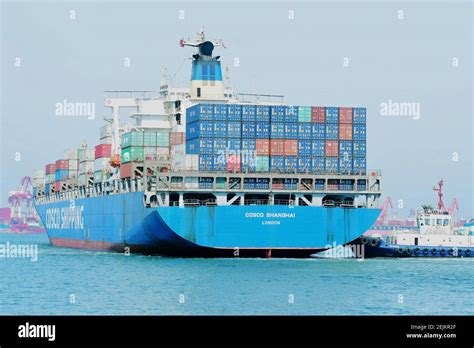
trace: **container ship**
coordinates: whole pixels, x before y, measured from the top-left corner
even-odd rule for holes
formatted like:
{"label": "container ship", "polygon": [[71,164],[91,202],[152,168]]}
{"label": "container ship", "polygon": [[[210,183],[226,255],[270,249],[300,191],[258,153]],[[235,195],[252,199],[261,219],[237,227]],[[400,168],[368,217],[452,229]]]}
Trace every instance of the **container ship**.
{"label": "container ship", "polygon": [[[106,122],[100,130],[100,144],[94,147],[83,144],[77,149],[67,150],[64,158],[46,165],[42,181],[40,173],[34,192],[35,206],[45,226],[51,243],[55,246],[185,257],[307,257],[332,246],[350,243],[359,237],[374,223],[380,212],[378,204],[381,193],[381,174],[379,170],[367,171],[366,166],[366,109],[362,107],[295,106],[285,104],[283,96],[237,93],[232,89],[228,70],[224,82],[220,59],[212,53],[223,42],[207,40],[202,30],[194,40],[180,40],[180,47],[193,46],[190,87],[172,87],[168,82],[167,68],[163,69],[162,83],[158,91],[104,91],[104,104],[111,112],[103,118]],[[120,114],[125,107],[134,123],[121,122]]]}

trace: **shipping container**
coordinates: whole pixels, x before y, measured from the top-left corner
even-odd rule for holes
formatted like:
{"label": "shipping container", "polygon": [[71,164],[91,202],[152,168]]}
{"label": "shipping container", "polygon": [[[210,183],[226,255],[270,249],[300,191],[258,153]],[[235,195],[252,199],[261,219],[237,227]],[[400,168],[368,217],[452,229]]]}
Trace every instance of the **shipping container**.
{"label": "shipping container", "polygon": [[[219,119],[224,120],[224,122],[227,118],[228,110],[228,105],[226,104],[215,104],[214,107],[214,119],[218,120]],[[223,116],[223,118],[219,118],[219,115]]]}
{"label": "shipping container", "polygon": [[284,133],[284,137],[287,139],[297,139],[298,137],[298,124],[296,123],[285,123]]}
{"label": "shipping container", "polygon": [[339,124],[339,139],[344,140],[352,140],[353,127],[352,124]]}
{"label": "shipping container", "polygon": [[78,154],[79,152],[79,162],[92,161],[95,159],[95,149],[93,148],[80,148]]}
{"label": "shipping container", "polygon": [[269,156],[270,154],[270,140],[268,139],[256,139],[256,152],[257,156],[261,155],[262,156]]}
{"label": "shipping container", "polygon": [[112,142],[112,137],[104,137],[106,138],[101,138],[100,140],[100,144],[112,144],[113,140]]}
{"label": "shipping container", "polygon": [[326,107],[326,123],[331,123],[338,124],[339,122],[339,108],[335,107]]}
{"label": "shipping container", "polygon": [[111,145],[106,144],[103,144],[95,146],[95,159],[101,158],[105,157],[110,158],[112,153],[112,149]]}
{"label": "shipping container", "polygon": [[312,137],[313,139],[324,140],[326,137],[326,125],[323,123],[316,123],[312,124]]}
{"label": "shipping container", "polygon": [[249,139],[254,139],[256,135],[256,123],[254,122],[242,122],[242,138]]}
{"label": "shipping container", "polygon": [[78,159],[74,159],[76,160],[69,160],[69,166],[68,170],[71,171],[78,171],[78,166],[79,164]]}
{"label": "shipping container", "polygon": [[124,163],[120,165],[120,177],[123,178],[128,178],[132,176],[132,169],[133,165],[130,161],[129,163]]}
{"label": "shipping container", "polygon": [[311,123],[299,123],[298,126],[298,139],[312,139],[312,128],[313,128]]}
{"label": "shipping container", "polygon": [[185,132],[173,132],[171,133],[170,134],[170,144],[171,146],[180,145],[185,143]]}
{"label": "shipping container", "polygon": [[339,150],[338,149],[339,145],[337,140],[326,140],[325,143],[325,156],[328,157],[338,157]]}
{"label": "shipping container", "polygon": [[47,164],[45,167],[45,173],[46,175],[50,174],[54,174],[55,170],[55,164]]}
{"label": "shipping container", "polygon": [[281,139],[270,139],[270,152],[269,152],[271,156],[283,156],[285,153],[285,140]]}
{"label": "shipping container", "polygon": [[143,133],[143,146],[157,146],[157,135],[156,131],[145,130]]}
{"label": "shipping container", "polygon": [[270,123],[258,122],[256,124],[256,138],[270,138]]}
{"label": "shipping container", "polygon": [[285,107],[285,117],[284,121],[287,123],[294,123],[298,122],[298,107],[296,106],[290,105]]}
{"label": "shipping container", "polygon": [[252,121],[250,122],[256,121],[256,106],[254,105],[242,105],[242,121]]}
{"label": "shipping container", "polygon": [[284,185],[284,189],[287,190],[295,190],[297,189],[298,179],[284,179],[283,183]]}
{"label": "shipping container", "polygon": [[170,133],[167,131],[157,131],[156,134],[156,146],[161,147],[168,147],[170,144]]}
{"label": "shipping container", "polygon": [[79,174],[92,174],[94,170],[94,160],[90,161],[79,162]]}
{"label": "shipping container", "polygon": [[241,162],[240,155],[228,155],[226,161],[226,171],[229,172],[240,172],[241,166]]}
{"label": "shipping container", "polygon": [[[213,146],[212,144],[208,144],[204,143],[204,151],[200,152],[202,154],[214,154],[225,153],[228,148],[228,142],[227,138],[214,138],[213,142]],[[205,141],[207,142],[211,139],[207,139]],[[205,140],[203,139],[198,139],[201,140]],[[210,147],[206,146],[210,145]],[[187,153],[191,153],[193,152],[189,152]]]}
{"label": "shipping container", "polygon": [[366,158],[364,157],[354,157],[353,160],[353,168],[354,172],[359,173],[365,174],[366,170]]}
{"label": "shipping container", "polygon": [[[302,156],[303,157],[308,156],[312,156],[312,140],[299,140],[298,143],[298,156]],[[323,142],[323,153],[324,151],[324,140]]]}
{"label": "shipping container", "polygon": [[366,125],[362,124],[354,124],[353,127],[353,139],[356,140],[360,141],[362,140],[366,140]]}
{"label": "shipping container", "polygon": [[171,161],[171,169],[175,171],[197,171],[199,168],[199,155],[181,154],[180,155],[176,155],[172,156]]}
{"label": "shipping container", "polygon": [[312,122],[315,123],[325,123],[326,121],[326,108],[324,107],[312,106],[314,107],[311,107]]}
{"label": "shipping container", "polygon": [[316,172],[317,173],[321,173],[325,172],[325,157],[321,156],[322,157],[313,157],[312,160],[312,170]]}
{"label": "shipping container", "polygon": [[339,157],[339,173],[345,174],[349,174],[353,172],[353,161],[352,156],[347,156],[343,157]]}
{"label": "shipping container", "polygon": [[238,104],[230,104],[232,105],[228,105],[228,120],[230,121],[234,121],[241,122],[242,120],[242,106]]}
{"label": "shipping container", "polygon": [[262,105],[257,105],[255,109],[256,115],[263,115],[270,116],[270,106]]}
{"label": "shipping container", "polygon": [[270,158],[269,156],[256,156],[255,159],[255,168],[257,172],[269,172]]}
{"label": "shipping container", "polygon": [[65,154],[64,159],[71,160],[78,160],[78,149],[69,149],[65,151]]}
{"label": "shipping container", "polygon": [[58,181],[65,180],[69,175],[69,170],[67,169],[59,169],[54,172],[54,181]]}
{"label": "shipping container", "polygon": [[367,181],[365,180],[357,180],[357,190],[360,191],[365,191],[367,188]]}
{"label": "shipping container", "polygon": [[110,160],[109,158],[105,158],[101,157],[102,158],[97,158],[94,163],[94,171],[102,171],[110,168],[109,162]]}
{"label": "shipping container", "polygon": [[256,140],[254,139],[243,139],[242,142],[242,150],[245,152],[255,152],[256,148]]}
{"label": "shipping container", "polygon": [[366,157],[366,141],[354,141],[353,144],[353,155],[356,157]]}
{"label": "shipping container", "polygon": [[92,175],[88,174],[80,174],[78,178],[78,182],[79,186],[89,186],[90,182],[89,182],[90,180],[93,181],[93,172]]}
{"label": "shipping container", "polygon": [[58,181],[54,183],[54,188],[55,192],[60,192],[62,191],[62,187],[64,183],[63,181]]}
{"label": "shipping container", "polygon": [[298,154],[298,141],[296,140],[291,140],[287,139],[285,140],[284,141],[284,155],[287,156],[297,156]]}
{"label": "shipping container", "polygon": [[248,172],[255,172],[255,161],[256,157],[254,151],[253,153],[249,152],[243,152],[241,155],[241,172],[247,173]]}
{"label": "shipping container", "polygon": [[279,105],[277,106],[271,106],[270,109],[271,115],[270,119],[272,123],[275,122],[285,122],[285,120],[286,106],[283,106]]}
{"label": "shipping container", "polygon": [[222,149],[226,147],[226,139],[201,138],[197,138],[195,139],[191,139],[186,142],[186,154],[206,154],[211,155],[214,151],[214,147],[217,143],[218,146],[222,145]]}
{"label": "shipping container", "polygon": [[102,171],[95,171],[93,177],[93,178],[94,183],[100,183],[105,180],[104,176],[104,172]]}
{"label": "shipping container", "polygon": [[272,156],[274,155],[270,156],[270,171],[273,172],[284,172],[285,170],[285,157],[283,156]]}
{"label": "shipping container", "polygon": [[339,184],[339,190],[350,191],[352,191],[354,188],[354,180],[346,179],[340,179]]}
{"label": "shipping container", "polygon": [[340,107],[339,110],[339,123],[342,124],[352,124],[353,122],[353,111],[351,107]]}
{"label": "shipping container", "polygon": [[358,107],[360,108],[353,108],[353,123],[362,124],[366,124],[366,108],[362,108]]}
{"label": "shipping container", "polygon": [[188,123],[186,125],[186,140],[189,140],[194,139],[200,137],[213,137],[214,135],[214,123],[211,121],[196,121],[198,122]]}
{"label": "shipping container", "polygon": [[105,125],[100,127],[100,139],[109,138],[107,137],[112,137],[112,126],[111,124],[107,124]]}
{"label": "shipping container", "polygon": [[223,121],[215,121],[214,124],[214,131],[213,136],[216,137],[224,138],[227,137],[227,122]]}
{"label": "shipping container", "polygon": [[309,106],[299,106],[298,109],[298,122],[312,122],[312,118],[311,107]]}
{"label": "shipping container", "polygon": [[144,145],[143,140],[144,142],[143,132],[138,130],[132,130],[132,131],[122,134],[121,139],[121,146],[122,148],[126,148],[132,146],[142,146]]}
{"label": "shipping container", "polygon": [[69,168],[69,162],[68,160],[60,159],[62,160],[57,160],[55,163],[55,171],[60,170],[68,170]]}
{"label": "shipping container", "polygon": [[325,183],[324,179],[315,179],[315,190],[324,190],[325,188]]}
{"label": "shipping container", "polygon": [[227,127],[228,127],[227,136],[227,137],[232,138],[241,138],[242,135],[241,130],[241,124],[242,123],[238,122],[229,121]]}
{"label": "shipping container", "polygon": [[270,130],[270,137],[276,139],[281,138],[285,138],[285,124],[283,123],[271,123]]}
{"label": "shipping container", "polygon": [[329,173],[338,173],[339,171],[339,158],[337,157],[325,157],[325,171]]}
{"label": "shipping container", "polygon": [[214,104],[196,104],[186,109],[186,123],[190,123],[201,120],[206,121],[211,121],[213,120],[214,112]]}
{"label": "shipping container", "polygon": [[215,170],[214,155],[202,154],[204,155],[199,155],[199,171],[213,171]]}
{"label": "shipping container", "polygon": [[353,151],[353,143],[352,141],[342,140],[340,141],[339,142],[339,157],[352,157]]}
{"label": "shipping container", "polygon": [[49,184],[53,184],[56,180],[55,179],[55,173],[51,173],[53,174],[46,174],[45,179],[45,183]]}
{"label": "shipping container", "polygon": [[211,177],[200,177],[198,180],[200,190],[201,189],[212,189],[213,185],[213,178]]}
{"label": "shipping container", "polygon": [[337,124],[326,124],[326,135],[325,139],[330,140],[338,140],[339,138],[339,125]]}
{"label": "shipping container", "polygon": [[312,143],[312,156],[325,156],[325,147],[326,149],[325,141],[323,140],[313,140]]}
{"label": "shipping container", "polygon": [[304,173],[313,171],[312,170],[312,157],[308,156],[299,156],[297,159],[297,169],[299,173]]}
{"label": "shipping container", "polygon": [[34,169],[33,179],[44,179],[45,175],[45,171],[41,169],[36,169],[35,171]]}
{"label": "shipping container", "polygon": [[241,139],[234,138],[230,138],[228,141],[228,150],[233,153],[235,153],[240,152],[240,151],[242,148],[242,143]]}
{"label": "shipping container", "polygon": [[133,162],[142,162],[144,159],[144,152],[143,147],[135,146],[131,146],[133,147],[122,148],[121,155],[121,159],[122,163]]}

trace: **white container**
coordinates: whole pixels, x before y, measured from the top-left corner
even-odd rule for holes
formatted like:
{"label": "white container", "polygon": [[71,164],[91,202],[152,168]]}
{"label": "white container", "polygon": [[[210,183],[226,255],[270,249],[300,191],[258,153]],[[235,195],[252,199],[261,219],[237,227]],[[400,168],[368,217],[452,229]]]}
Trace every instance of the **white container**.
{"label": "white container", "polygon": [[79,165],[79,174],[92,174],[94,171],[94,161],[86,161],[84,162],[80,162]]}
{"label": "white container", "polygon": [[185,177],[185,182],[184,184],[185,188],[199,188],[199,185],[198,178],[194,178],[188,177],[186,179]]}
{"label": "white container", "polygon": [[101,127],[100,128],[100,138],[101,140],[108,137],[112,137],[112,128],[111,124],[107,124]]}
{"label": "white container", "polygon": [[65,154],[64,159],[73,160],[77,160],[78,158],[78,149],[69,149],[65,151]]}
{"label": "white container", "polygon": [[112,144],[112,137],[107,137],[105,138],[101,138],[100,140],[100,144]]}
{"label": "white container", "polygon": [[94,161],[95,157],[95,149],[93,148],[88,148],[84,149],[80,149],[79,152],[79,162]]}
{"label": "white container", "polygon": [[69,163],[69,171],[77,171],[78,169],[79,163],[77,159],[73,159],[72,161],[70,158]]}
{"label": "white container", "polygon": [[45,175],[45,171],[42,169],[38,169],[34,171],[33,179],[44,179]]}
{"label": "white container", "polygon": [[170,152],[171,156],[172,157],[180,155],[185,155],[186,153],[186,145],[184,144],[179,144],[181,145],[177,145],[171,146]]}
{"label": "white container", "polygon": [[109,164],[110,158],[99,158],[95,160],[94,165],[94,171],[102,171],[109,170],[110,168]]}
{"label": "white container", "polygon": [[171,158],[171,169],[174,171],[197,171],[199,166],[199,155],[176,155]]}

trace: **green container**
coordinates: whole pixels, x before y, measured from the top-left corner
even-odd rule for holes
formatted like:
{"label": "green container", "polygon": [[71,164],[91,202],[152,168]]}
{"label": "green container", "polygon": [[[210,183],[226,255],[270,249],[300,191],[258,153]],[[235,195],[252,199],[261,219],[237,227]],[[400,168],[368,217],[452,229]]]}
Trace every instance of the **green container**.
{"label": "green container", "polygon": [[95,171],[93,177],[94,184],[95,183],[99,183],[103,181],[104,176],[103,171]]}
{"label": "green container", "polygon": [[269,156],[256,156],[255,161],[256,172],[269,172]]}
{"label": "green container", "polygon": [[298,108],[298,121],[301,122],[312,122],[311,107],[307,106],[301,106],[299,107]]}
{"label": "green container", "polygon": [[122,148],[121,155],[121,161],[122,163],[135,162],[142,162],[144,159],[144,151],[143,147],[129,147],[125,148]]}
{"label": "green container", "polygon": [[161,131],[156,133],[156,146],[161,147],[168,147],[169,145],[169,132],[165,132]]}
{"label": "green container", "polygon": [[225,189],[226,183],[226,179],[224,178],[216,178],[216,189]]}
{"label": "green container", "polygon": [[143,132],[135,130],[132,131],[127,133],[124,133],[121,137],[121,148],[125,148],[133,146],[143,146],[144,144],[144,139]]}
{"label": "green container", "polygon": [[144,146],[157,146],[157,133],[153,131],[145,131],[143,134],[143,140]]}

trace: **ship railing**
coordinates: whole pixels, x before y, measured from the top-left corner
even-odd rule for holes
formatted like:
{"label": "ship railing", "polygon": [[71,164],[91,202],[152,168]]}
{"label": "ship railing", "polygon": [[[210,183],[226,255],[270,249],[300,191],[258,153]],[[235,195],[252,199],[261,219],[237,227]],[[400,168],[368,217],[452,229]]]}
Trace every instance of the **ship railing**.
{"label": "ship railing", "polygon": [[244,200],[244,204],[247,205],[267,205],[269,204],[269,200],[259,199],[254,199],[250,200]]}
{"label": "ship railing", "polygon": [[159,91],[145,90],[121,90],[113,91],[107,90],[109,91],[104,91],[104,98],[130,98],[148,100],[146,99],[151,99],[159,95]]}

